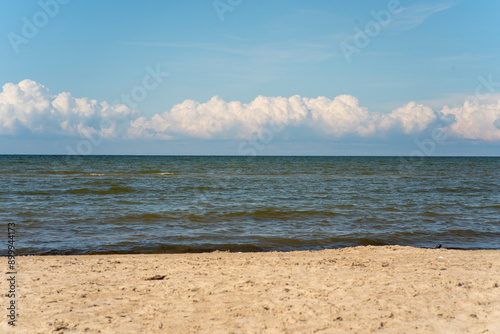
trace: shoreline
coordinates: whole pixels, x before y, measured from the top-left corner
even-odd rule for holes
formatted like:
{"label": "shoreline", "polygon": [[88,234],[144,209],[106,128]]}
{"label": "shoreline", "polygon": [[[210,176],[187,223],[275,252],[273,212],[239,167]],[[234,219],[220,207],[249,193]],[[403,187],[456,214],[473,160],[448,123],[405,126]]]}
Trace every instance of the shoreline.
{"label": "shoreline", "polygon": [[[17,256],[17,325],[14,329],[4,321],[0,326],[0,331],[7,333],[99,333],[125,332],[174,333],[255,333],[339,333],[348,332],[363,333],[382,332],[386,333],[415,332],[493,333],[500,332],[500,250],[474,250],[434,249],[397,246],[359,246],[316,251],[268,252],[246,253],[226,252],[167,254],[47,255]],[[7,280],[1,280],[1,291],[8,291]],[[1,303],[8,306],[9,299],[2,293]]]}
{"label": "shoreline", "polygon": [[[393,244],[388,245],[363,245],[345,246],[333,248],[311,249],[278,250],[267,250],[251,251],[228,249],[214,249],[197,251],[197,250],[192,251],[166,252],[133,252],[123,251],[99,252],[77,253],[69,253],[49,252],[29,254],[20,254],[16,253],[16,257],[49,256],[88,256],[129,255],[167,255],[200,254],[207,254],[219,252],[235,254],[281,253],[306,252],[315,252],[331,250],[338,250],[361,247],[406,247],[418,249],[429,250],[439,249],[444,250],[469,251],[500,251],[500,248],[471,248],[449,247],[429,247]],[[8,254],[0,254],[0,258],[7,258]]]}

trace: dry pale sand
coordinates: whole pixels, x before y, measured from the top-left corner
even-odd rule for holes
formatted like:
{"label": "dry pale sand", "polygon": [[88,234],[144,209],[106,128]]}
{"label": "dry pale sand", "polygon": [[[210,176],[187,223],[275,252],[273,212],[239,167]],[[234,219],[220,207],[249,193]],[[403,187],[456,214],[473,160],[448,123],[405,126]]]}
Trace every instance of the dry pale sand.
{"label": "dry pale sand", "polygon": [[[18,257],[17,291],[18,325],[13,331],[5,321],[1,323],[0,332],[33,333],[287,333],[500,333],[500,251],[466,251],[389,246],[385,247],[362,247],[308,252],[232,253],[219,252],[206,254],[74,256],[40,256]],[[0,291],[8,290],[6,280],[1,280]],[[9,299],[2,293],[2,305],[7,305]],[[162,279],[147,280],[157,275]]]}

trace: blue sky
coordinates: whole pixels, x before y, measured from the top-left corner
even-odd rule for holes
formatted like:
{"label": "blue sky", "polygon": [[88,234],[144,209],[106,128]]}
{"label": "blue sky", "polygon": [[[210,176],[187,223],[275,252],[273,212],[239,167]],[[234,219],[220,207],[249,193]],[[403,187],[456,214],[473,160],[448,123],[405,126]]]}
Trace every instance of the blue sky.
{"label": "blue sky", "polygon": [[[267,1],[254,0],[186,1],[119,1],[41,0],[41,1],[0,1],[0,85],[4,87],[0,97],[0,153],[43,153],[66,154],[72,150],[82,154],[249,154],[407,155],[420,152],[426,155],[498,155],[500,145],[500,43],[499,2],[491,1]],[[425,153],[416,142],[434,142],[435,149]],[[437,141],[432,131],[443,131],[446,139]]]}

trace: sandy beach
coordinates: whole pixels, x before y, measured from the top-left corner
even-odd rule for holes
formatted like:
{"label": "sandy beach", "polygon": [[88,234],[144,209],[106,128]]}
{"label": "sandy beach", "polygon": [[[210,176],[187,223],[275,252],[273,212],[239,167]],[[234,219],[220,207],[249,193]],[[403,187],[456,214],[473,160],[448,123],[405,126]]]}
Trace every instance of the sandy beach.
{"label": "sandy beach", "polygon": [[222,252],[195,254],[58,256],[19,256],[16,288],[17,326],[13,328],[7,324],[8,282],[3,278],[1,285],[4,320],[0,326],[1,333],[296,333],[500,333],[500,251],[470,251],[389,246],[369,247],[316,251],[253,253],[232,253]]}

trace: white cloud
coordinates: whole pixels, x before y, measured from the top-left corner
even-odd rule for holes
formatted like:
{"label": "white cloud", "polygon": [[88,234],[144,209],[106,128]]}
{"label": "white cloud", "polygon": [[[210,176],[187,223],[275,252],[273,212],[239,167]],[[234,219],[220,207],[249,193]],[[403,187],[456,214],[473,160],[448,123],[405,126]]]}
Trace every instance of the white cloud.
{"label": "white cloud", "polygon": [[192,100],[188,100],[176,105],[171,110],[159,115],[155,115],[150,121],[143,117],[132,123],[130,131],[131,135],[138,137],[145,136],[154,136],[159,134],[175,136],[185,136],[197,138],[214,139],[247,138],[272,124],[290,126],[302,125],[307,116],[307,108],[300,97],[294,96],[288,99],[280,97],[267,97],[259,96],[249,104],[243,104],[237,101],[227,103],[216,95],[206,103],[200,103]]}
{"label": "white cloud", "polygon": [[414,134],[422,131],[429,127],[429,126],[438,119],[438,116],[430,107],[415,103],[416,102],[411,102],[405,106],[397,109],[392,112],[389,116],[394,123],[399,124],[402,128],[405,134]]}
{"label": "white cloud", "polygon": [[468,101],[461,107],[449,108],[451,107],[444,107],[442,113],[446,115],[452,115],[456,121],[451,124],[448,129],[450,135],[461,138],[491,141],[500,141],[500,100],[495,104],[480,104]]}
{"label": "white cloud", "polygon": [[17,84],[8,83],[3,86],[3,90],[0,94],[0,135],[14,135],[28,132],[37,135],[54,135],[86,137],[97,134],[105,138],[111,138],[119,136],[119,125],[120,121],[130,117],[137,118],[139,111],[131,109],[122,104],[113,106],[106,102],[99,103],[95,100],[91,100],[87,98],[75,98],[69,93],[64,92],[53,96],[46,87],[31,80],[24,80]]}
{"label": "white cloud", "polygon": [[[372,137],[382,137],[394,134],[414,135],[430,129],[439,127],[449,135],[459,138],[478,139],[493,141],[500,139],[500,131],[497,126],[500,118],[498,105],[472,105],[468,102],[461,108],[445,108],[437,112],[427,106],[413,102],[396,109],[389,114],[373,112],[359,105],[359,101],[351,95],[341,95],[332,100],[325,97],[312,98],[304,98],[296,95],[289,98],[260,96],[247,105],[236,102],[226,102],[217,96],[205,103],[187,100],[175,106],[169,111],[153,116],[150,120],[142,116],[130,124],[129,133],[132,137],[168,138],[166,139],[187,137],[209,139],[246,139],[273,128],[286,129],[299,129],[323,138],[340,138],[345,136]],[[450,125],[450,119],[455,121]]]}
{"label": "white cloud", "polygon": [[167,111],[149,118],[140,116],[140,112],[122,104],[113,106],[106,102],[99,102],[85,98],[75,98],[69,93],[52,94],[42,85],[30,80],[25,80],[17,84],[5,84],[0,95],[0,135],[11,135],[66,136],[86,138],[98,135],[104,138],[160,139],[167,140],[174,139],[197,138],[210,140],[219,139],[248,139],[272,131],[283,138],[306,136],[325,139],[336,139],[346,137],[386,139],[394,135],[413,136],[437,128],[442,129],[449,137],[489,141],[500,141],[500,101],[492,104],[476,104],[468,102],[458,107],[445,107],[437,111],[425,105],[411,102],[388,113],[372,112],[360,105],[356,96],[343,95],[330,99],[326,97],[308,98],[296,95],[289,98],[259,96],[247,105],[237,101],[227,102],[216,96],[203,103],[192,100],[186,100]]}
{"label": "white cloud", "polygon": [[396,15],[391,23],[391,28],[397,30],[409,30],[414,28],[420,25],[427,19],[431,16],[437,13],[451,8],[455,6],[459,1],[454,0],[452,1],[416,1],[406,7],[402,8],[402,11]]}

